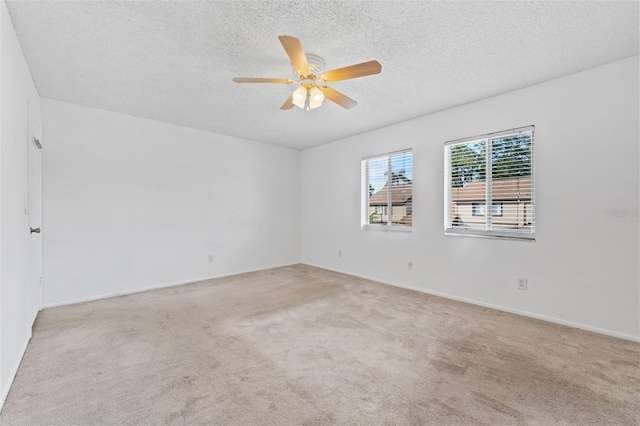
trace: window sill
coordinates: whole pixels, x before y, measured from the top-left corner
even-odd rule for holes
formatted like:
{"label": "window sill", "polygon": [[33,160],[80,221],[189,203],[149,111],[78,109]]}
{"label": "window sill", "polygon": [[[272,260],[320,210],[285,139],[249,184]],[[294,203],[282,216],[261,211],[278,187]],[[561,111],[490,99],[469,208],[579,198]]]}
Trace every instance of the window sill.
{"label": "window sill", "polygon": [[379,225],[362,225],[361,229],[364,231],[372,231],[393,232],[412,232],[412,226],[401,226]]}
{"label": "window sill", "polygon": [[480,238],[496,239],[518,241],[535,242],[535,234],[520,234],[504,232],[496,232],[468,231],[467,232],[461,231],[453,231],[450,229],[445,229],[445,236],[458,236]]}

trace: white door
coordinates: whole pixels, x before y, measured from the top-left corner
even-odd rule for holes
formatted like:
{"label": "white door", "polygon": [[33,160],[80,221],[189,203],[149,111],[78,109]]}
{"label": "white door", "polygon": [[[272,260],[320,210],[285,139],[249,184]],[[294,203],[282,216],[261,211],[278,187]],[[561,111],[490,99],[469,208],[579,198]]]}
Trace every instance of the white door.
{"label": "white door", "polygon": [[33,324],[38,313],[42,308],[42,203],[42,187],[41,172],[42,168],[41,153],[42,146],[40,142],[40,126],[38,122],[30,117],[29,122],[28,161],[28,201],[29,245],[29,307],[28,305],[29,324]]}

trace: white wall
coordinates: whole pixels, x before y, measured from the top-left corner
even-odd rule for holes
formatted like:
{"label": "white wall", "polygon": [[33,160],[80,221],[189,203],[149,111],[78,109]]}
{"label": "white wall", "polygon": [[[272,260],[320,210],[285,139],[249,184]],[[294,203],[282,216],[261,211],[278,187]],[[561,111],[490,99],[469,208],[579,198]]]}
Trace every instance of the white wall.
{"label": "white wall", "polygon": [[[43,98],[43,192],[44,306],[49,306],[248,271],[299,262],[300,245],[300,151],[288,149]],[[214,264],[207,263],[208,254],[214,254]]]}
{"label": "white wall", "polygon": [[0,2],[0,201],[0,393],[0,407],[5,399],[31,334],[31,325],[28,321],[27,311],[28,303],[28,224],[25,206],[28,196],[28,107],[39,121],[40,113],[39,97],[13,28],[5,2]]}
{"label": "white wall", "polygon": [[[527,314],[622,337],[638,340],[640,334],[639,217],[606,217],[605,209],[639,209],[639,111],[638,56],[573,75],[303,151],[302,156],[302,262],[494,307]],[[532,124],[536,126],[535,136],[536,186],[536,243],[443,236],[443,142]],[[362,157],[413,147],[414,167],[414,227],[411,233],[361,231],[360,226],[360,161]],[[528,291],[516,290],[516,277],[528,277]],[[414,270],[407,270],[407,261],[414,261]]]}

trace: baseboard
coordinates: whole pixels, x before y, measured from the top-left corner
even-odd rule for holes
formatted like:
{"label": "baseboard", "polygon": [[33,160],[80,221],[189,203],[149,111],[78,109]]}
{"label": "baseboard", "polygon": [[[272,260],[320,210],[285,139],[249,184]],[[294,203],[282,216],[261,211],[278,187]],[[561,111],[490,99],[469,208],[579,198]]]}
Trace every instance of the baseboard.
{"label": "baseboard", "polygon": [[98,300],[143,292],[153,290],[189,284],[220,278],[243,274],[296,265],[300,262],[292,263],[240,271],[231,273],[205,277],[195,278],[183,281],[167,283],[158,285],[124,291],[123,292],[107,293],[99,295],[59,302],[44,305],[43,309],[53,308]]}
{"label": "baseboard", "polygon": [[339,273],[369,280],[392,286],[411,290],[435,296],[498,310],[514,314],[541,320],[557,324],[562,325],[613,337],[640,343],[640,336],[635,336],[604,329],[547,316],[541,315],[535,313],[513,309],[501,306],[438,292],[426,290],[421,288],[405,285],[372,277],[356,274],[338,269],[330,268],[305,262],[301,262],[302,264]]}
{"label": "baseboard", "polygon": [[0,396],[0,414],[2,410],[6,399],[9,393],[15,377],[18,371],[19,367],[26,352],[27,347],[31,337],[29,332],[29,337],[25,341],[21,349],[20,355],[17,360],[10,374],[7,382],[2,388],[2,393]]}

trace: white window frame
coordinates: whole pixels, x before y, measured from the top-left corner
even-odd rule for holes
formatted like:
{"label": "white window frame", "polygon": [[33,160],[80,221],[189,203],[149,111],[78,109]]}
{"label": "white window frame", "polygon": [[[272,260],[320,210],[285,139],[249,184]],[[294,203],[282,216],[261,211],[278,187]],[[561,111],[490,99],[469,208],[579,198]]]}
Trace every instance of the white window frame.
{"label": "white window frame", "polygon": [[[391,207],[391,196],[392,192],[388,190],[388,203],[385,210],[388,217],[388,222],[380,224],[370,224],[368,211],[370,207],[369,200],[369,176],[368,161],[386,157],[388,158],[388,166],[389,178],[391,174],[392,157],[411,154],[411,162],[413,170],[413,157],[412,148],[400,150],[361,158],[361,183],[362,187],[361,194],[361,229],[368,231],[382,231],[405,232],[412,232],[413,225],[394,225],[391,221],[391,214],[394,210]],[[414,195],[413,186],[412,187],[412,199]],[[388,185],[392,186],[390,180]]]}
{"label": "white window frame", "polygon": [[[523,127],[445,142],[444,148],[444,227],[445,235],[481,237],[526,241],[535,241],[535,142],[535,125]],[[514,135],[531,132],[531,215],[532,219],[530,231],[526,232],[521,230],[491,229],[493,213],[493,208],[487,209],[486,206],[494,203],[491,196],[491,153],[492,141],[506,136]],[[484,210],[486,217],[486,228],[460,228],[452,226],[451,207],[451,162],[449,146],[467,143],[486,141],[486,151],[485,166],[486,174]]]}

